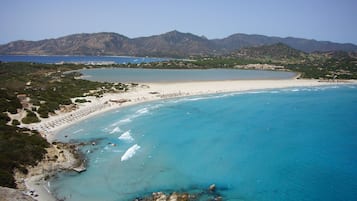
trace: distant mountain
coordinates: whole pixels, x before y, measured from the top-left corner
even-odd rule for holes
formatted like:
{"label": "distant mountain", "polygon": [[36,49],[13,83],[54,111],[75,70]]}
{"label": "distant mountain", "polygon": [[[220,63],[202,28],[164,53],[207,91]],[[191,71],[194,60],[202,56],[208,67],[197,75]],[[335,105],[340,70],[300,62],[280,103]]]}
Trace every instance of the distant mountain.
{"label": "distant mountain", "polygon": [[212,50],[214,47],[211,42],[205,38],[200,37],[189,33],[183,33],[176,31],[172,31],[167,33],[159,35],[147,37],[142,37],[131,40],[136,45],[137,49],[135,56],[155,56],[160,57],[164,56],[169,57],[186,57],[192,55],[203,55],[211,54]]}
{"label": "distant mountain", "polygon": [[115,33],[97,33],[93,34],[76,34],[58,38],[56,39],[49,39],[37,41],[19,41],[11,42],[5,45],[0,46],[0,54],[12,54],[49,55],[119,55],[124,54],[131,51],[131,49],[135,49],[129,38]]}
{"label": "distant mountain", "polygon": [[256,47],[245,47],[231,53],[231,55],[235,57],[239,57],[255,59],[265,59],[276,60],[283,61],[281,60],[301,59],[305,59],[308,55],[308,53],[292,48],[289,46],[285,44],[281,43],[275,43],[277,44],[268,45],[264,45]]}
{"label": "distant mountain", "polygon": [[230,51],[246,47],[269,45],[278,43],[282,43],[287,45],[293,48],[309,53],[317,51],[323,52],[328,51],[342,51],[353,52],[357,51],[357,45],[349,43],[337,43],[326,41],[319,41],[308,39],[297,38],[289,37],[285,38],[277,37],[272,37],[261,35],[236,34],[235,34],[223,39],[217,39],[212,41],[222,49],[227,50],[225,51]]}
{"label": "distant mountain", "polygon": [[49,39],[37,41],[15,41],[4,45],[0,45],[0,54],[4,55],[8,54],[41,55],[117,55],[140,56],[173,57],[185,57],[193,55],[216,55],[227,54],[242,48],[276,44],[277,43],[282,43],[294,48],[306,52],[323,51],[334,51],[338,50],[352,52],[357,50],[357,46],[353,44],[344,44],[325,41],[319,41],[288,37],[289,38],[271,37],[260,35],[234,34],[226,38],[209,40],[207,38],[194,35],[190,33],[183,33],[176,31],[172,31],[167,33],[147,37],[131,38],[115,33],[108,33],[108,32],[88,34],[76,34],[54,39]]}

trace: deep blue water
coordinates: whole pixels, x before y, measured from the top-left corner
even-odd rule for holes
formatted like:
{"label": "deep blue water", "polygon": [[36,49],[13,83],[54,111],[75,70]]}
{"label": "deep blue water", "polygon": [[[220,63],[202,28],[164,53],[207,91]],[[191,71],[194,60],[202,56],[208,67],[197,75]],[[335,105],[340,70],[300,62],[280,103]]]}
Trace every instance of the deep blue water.
{"label": "deep blue water", "polygon": [[122,64],[123,63],[134,63],[151,62],[155,62],[167,60],[169,59],[157,58],[139,57],[109,56],[51,56],[29,55],[0,55],[0,61],[5,62],[31,62],[51,64],[64,62],[65,63],[82,63],[86,64],[93,63],[101,63],[105,62]]}
{"label": "deep blue water", "polygon": [[[81,174],[63,173],[51,182],[51,190],[61,198],[68,200],[88,200],[125,201],[155,191],[171,191],[205,189],[214,182],[225,200],[268,201],[320,201],[357,200],[357,85],[352,86],[297,88],[195,97],[177,99],[148,103],[109,112],[87,120],[66,129],[57,135],[63,141],[90,141],[99,140],[96,146],[89,145],[82,148],[89,160],[87,171]],[[131,157],[125,153],[130,147],[133,151]],[[116,146],[108,145],[115,142]],[[69,139],[63,136],[69,134]]]}
{"label": "deep blue water", "polygon": [[123,82],[174,82],[197,81],[237,80],[256,79],[290,79],[296,76],[296,73],[292,72],[271,71],[253,70],[225,69],[183,69],[177,70],[169,69],[155,69],[121,68],[108,68],[104,69],[91,69],[79,70],[85,76],[82,78],[94,81],[100,81]]}

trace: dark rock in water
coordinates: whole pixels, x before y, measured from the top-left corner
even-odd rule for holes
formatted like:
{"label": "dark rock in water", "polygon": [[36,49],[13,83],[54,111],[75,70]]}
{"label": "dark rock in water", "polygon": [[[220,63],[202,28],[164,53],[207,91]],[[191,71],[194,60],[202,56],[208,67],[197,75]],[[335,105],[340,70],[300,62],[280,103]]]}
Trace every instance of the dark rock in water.
{"label": "dark rock in water", "polygon": [[79,173],[81,173],[85,171],[86,171],[86,169],[84,165],[85,164],[82,164],[78,167],[72,168],[73,170]]}
{"label": "dark rock in water", "polygon": [[211,184],[209,187],[209,191],[212,192],[214,192],[216,189],[216,185],[215,184]]}
{"label": "dark rock in water", "polygon": [[[165,193],[161,192],[155,192],[145,197],[138,197],[133,200],[136,201],[223,201],[223,198],[217,193],[210,191],[205,190],[198,192],[194,193],[182,192]],[[209,187],[213,186],[215,191],[216,190],[214,184],[213,184]]]}
{"label": "dark rock in water", "polygon": [[223,198],[220,196],[217,197],[213,200],[218,201],[223,201]]}
{"label": "dark rock in water", "polygon": [[195,201],[197,197],[195,195],[186,193],[180,193],[174,192],[170,194],[166,194],[162,192],[155,192],[150,196],[142,198],[137,198],[133,201]]}

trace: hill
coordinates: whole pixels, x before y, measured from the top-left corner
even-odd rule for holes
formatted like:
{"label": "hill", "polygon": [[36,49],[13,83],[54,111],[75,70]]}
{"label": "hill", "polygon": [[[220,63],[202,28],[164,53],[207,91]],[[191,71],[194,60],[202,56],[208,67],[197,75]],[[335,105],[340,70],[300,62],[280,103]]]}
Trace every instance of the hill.
{"label": "hill", "polygon": [[221,48],[227,50],[225,51],[230,51],[238,49],[245,47],[250,47],[266,45],[270,45],[278,43],[282,43],[287,45],[298,50],[305,51],[303,52],[309,53],[317,51],[323,52],[328,51],[336,51],[340,50],[342,51],[353,52],[357,51],[357,46],[353,44],[349,43],[337,43],[326,41],[320,41],[309,39],[298,38],[290,37],[283,38],[279,37],[273,37],[261,35],[252,35],[237,33],[239,34],[234,34],[226,38],[213,40],[214,43]]}
{"label": "hill", "polygon": [[[197,69],[220,68],[233,68],[267,70],[278,70],[299,72],[301,78],[328,79],[357,79],[357,53],[353,52],[335,51],[307,53],[290,47],[282,43],[276,43],[278,44],[264,45],[257,47],[245,47],[227,54],[216,56],[205,57],[199,56],[191,56],[189,60],[172,60],[163,62],[151,63],[147,63],[139,67],[143,68],[177,69]],[[131,64],[120,64],[121,67],[132,67]]]}
{"label": "hill", "polygon": [[94,34],[76,34],[58,38],[56,39],[49,39],[37,41],[17,41],[9,43],[5,45],[0,46],[0,54],[8,54],[51,55],[111,55],[124,54],[132,48],[132,44],[130,43],[130,39],[124,36],[114,33],[96,33]]}
{"label": "hill", "polygon": [[277,44],[258,46],[260,47],[251,47],[241,48],[240,50],[232,52],[232,55],[238,57],[254,59],[279,60],[280,61],[285,60],[298,59],[302,59],[306,58],[308,54],[302,51],[289,47],[289,46],[282,43],[277,43]]}
{"label": "hill", "polygon": [[89,34],[76,34],[62,37],[55,39],[48,39],[37,41],[15,41],[4,45],[0,45],[0,54],[5,55],[10,54],[21,55],[117,55],[140,56],[169,57],[186,57],[194,55],[223,55],[242,48],[249,47],[253,47],[278,43],[282,43],[298,50],[306,52],[323,51],[334,51],[339,50],[351,52],[357,51],[357,46],[353,44],[345,44],[288,37],[289,38],[272,37],[260,35],[234,34],[226,38],[212,40],[189,33],[182,33],[178,31],[172,31],[167,33],[147,37],[131,38],[115,33],[106,32]]}

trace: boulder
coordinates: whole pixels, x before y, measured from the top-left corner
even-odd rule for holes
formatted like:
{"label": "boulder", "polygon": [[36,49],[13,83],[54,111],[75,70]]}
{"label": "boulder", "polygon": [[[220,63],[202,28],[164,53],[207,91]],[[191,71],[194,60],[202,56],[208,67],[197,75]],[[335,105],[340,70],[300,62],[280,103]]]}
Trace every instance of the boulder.
{"label": "boulder", "polygon": [[209,191],[212,192],[214,192],[216,189],[216,185],[215,184],[211,184],[209,187]]}

